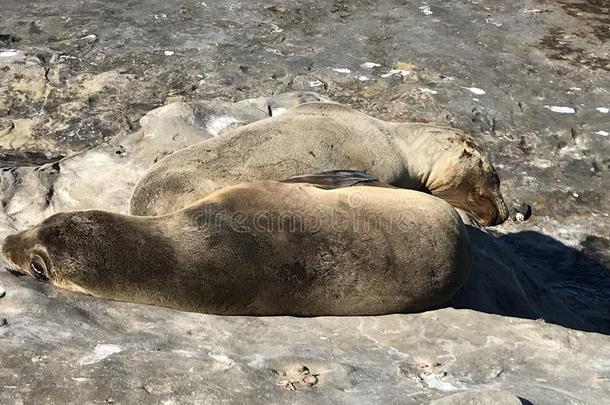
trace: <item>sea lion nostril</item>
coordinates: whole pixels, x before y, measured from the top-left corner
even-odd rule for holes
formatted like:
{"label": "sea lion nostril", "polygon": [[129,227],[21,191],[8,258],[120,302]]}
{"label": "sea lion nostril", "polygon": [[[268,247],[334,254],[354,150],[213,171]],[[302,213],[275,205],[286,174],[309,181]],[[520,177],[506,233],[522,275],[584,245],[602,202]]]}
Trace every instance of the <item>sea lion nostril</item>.
{"label": "sea lion nostril", "polygon": [[8,235],[5,239],[3,246],[7,246],[13,243],[16,237],[15,235]]}
{"label": "sea lion nostril", "polygon": [[0,250],[2,261],[0,261],[1,264],[4,269],[13,275],[20,277],[26,275],[15,263],[15,258],[13,254],[15,252],[11,248],[15,241],[15,235],[10,235],[6,237],[6,238]]}
{"label": "sea lion nostril", "polygon": [[1,256],[6,260],[10,260],[11,258],[10,248],[13,244],[14,246],[15,237],[14,235],[11,235],[7,236],[2,244],[0,251]]}

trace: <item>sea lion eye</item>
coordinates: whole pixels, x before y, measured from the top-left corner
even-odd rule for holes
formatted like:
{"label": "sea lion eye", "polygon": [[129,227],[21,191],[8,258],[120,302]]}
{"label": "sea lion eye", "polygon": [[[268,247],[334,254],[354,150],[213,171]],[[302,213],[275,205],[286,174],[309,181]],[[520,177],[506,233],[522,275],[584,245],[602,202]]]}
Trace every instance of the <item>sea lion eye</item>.
{"label": "sea lion eye", "polygon": [[44,262],[40,257],[36,256],[34,256],[31,261],[30,264],[30,268],[34,277],[38,280],[44,281],[49,279],[46,275],[46,266]]}

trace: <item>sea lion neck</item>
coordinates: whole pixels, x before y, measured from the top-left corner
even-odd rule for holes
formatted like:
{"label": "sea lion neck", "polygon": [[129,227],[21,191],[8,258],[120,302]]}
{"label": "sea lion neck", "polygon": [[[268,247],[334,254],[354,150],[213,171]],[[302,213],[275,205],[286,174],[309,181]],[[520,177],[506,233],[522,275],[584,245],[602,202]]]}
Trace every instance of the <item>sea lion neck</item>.
{"label": "sea lion neck", "polygon": [[414,123],[405,123],[397,122],[395,123],[382,123],[387,127],[392,128],[392,131],[384,131],[388,137],[389,142],[393,145],[402,158],[405,170],[408,175],[400,176],[400,181],[391,185],[403,188],[417,190],[430,193],[431,189],[430,179],[434,163],[443,154],[444,150],[439,150],[435,142],[431,139],[429,130],[435,128],[424,124]]}

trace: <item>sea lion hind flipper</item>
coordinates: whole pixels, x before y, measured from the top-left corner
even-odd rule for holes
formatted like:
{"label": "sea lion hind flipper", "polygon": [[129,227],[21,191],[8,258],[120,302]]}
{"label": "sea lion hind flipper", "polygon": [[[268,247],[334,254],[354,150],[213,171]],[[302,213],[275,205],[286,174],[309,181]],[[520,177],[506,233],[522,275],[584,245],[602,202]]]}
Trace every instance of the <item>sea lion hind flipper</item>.
{"label": "sea lion hind flipper", "polygon": [[377,186],[389,186],[384,183],[375,175],[355,170],[332,170],[311,174],[306,174],[293,176],[287,179],[281,180],[281,182],[290,183],[307,183],[323,189],[333,189],[349,187],[356,185]]}

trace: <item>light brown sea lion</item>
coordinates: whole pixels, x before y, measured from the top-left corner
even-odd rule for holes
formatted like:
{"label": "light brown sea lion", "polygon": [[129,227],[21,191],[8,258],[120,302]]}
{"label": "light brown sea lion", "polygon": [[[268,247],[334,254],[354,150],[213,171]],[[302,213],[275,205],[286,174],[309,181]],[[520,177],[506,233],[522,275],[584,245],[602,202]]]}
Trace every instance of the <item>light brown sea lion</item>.
{"label": "light brown sea lion", "polygon": [[134,215],[162,215],[184,208],[217,189],[243,182],[266,180],[280,180],[291,176],[330,170],[349,169],[367,172],[377,176],[384,182],[394,186],[428,192],[467,212],[483,225],[494,225],[503,222],[509,215],[501,194],[498,176],[488,159],[466,134],[453,129],[417,123],[397,123],[381,121],[342,105],[333,103],[307,103],[293,108],[282,115],[252,123],[174,153],[153,166],[135,187],[130,204],[130,212]]}
{"label": "light brown sea lion", "polygon": [[35,227],[8,237],[2,248],[3,259],[12,271],[26,274],[61,287],[109,299],[165,306],[182,310],[219,314],[316,316],[321,315],[371,315],[425,310],[448,300],[461,286],[470,272],[470,244],[464,225],[456,212],[448,203],[431,195],[411,190],[361,185],[330,189],[328,184],[287,183],[267,181],[229,186],[213,193],[191,206],[164,216],[154,217],[131,216],[101,211],[82,211],[56,214]]}

